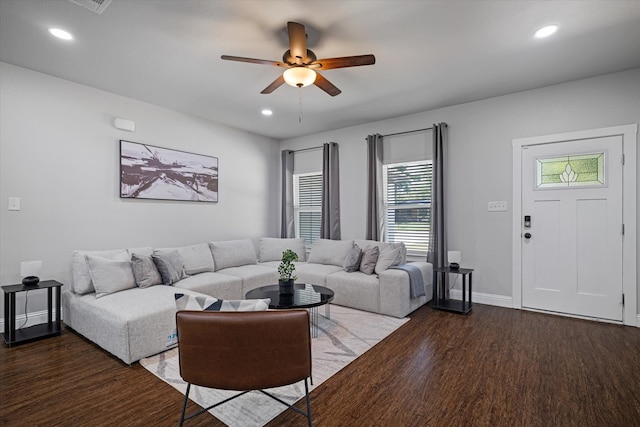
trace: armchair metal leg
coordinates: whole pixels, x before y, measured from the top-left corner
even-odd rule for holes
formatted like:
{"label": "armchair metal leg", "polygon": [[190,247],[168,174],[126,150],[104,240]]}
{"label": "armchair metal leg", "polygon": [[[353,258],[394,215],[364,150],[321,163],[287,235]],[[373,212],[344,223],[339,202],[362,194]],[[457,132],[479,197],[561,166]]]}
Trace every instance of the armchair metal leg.
{"label": "armchair metal leg", "polygon": [[307,379],[305,379],[305,389],[306,403],[307,409],[308,427],[312,427],[311,411],[310,400],[309,389]]}
{"label": "armchair metal leg", "polygon": [[[263,390],[256,390],[281,403],[290,409],[304,416],[308,419],[308,426],[312,427],[311,410],[309,388],[308,378],[305,378],[304,382],[305,388],[306,408],[306,412],[284,401],[278,397],[270,393]],[[182,427],[184,422],[185,421],[192,418],[213,408],[221,405],[250,392],[250,390],[241,392],[222,401],[216,403],[206,408],[200,410],[185,417],[187,404],[191,386],[191,383],[187,383],[187,387],[184,400],[179,426]]]}
{"label": "armchair metal leg", "polygon": [[185,419],[185,414],[188,400],[188,396],[190,391],[191,384],[187,382],[187,389],[186,389],[184,401],[179,426],[182,427]]}

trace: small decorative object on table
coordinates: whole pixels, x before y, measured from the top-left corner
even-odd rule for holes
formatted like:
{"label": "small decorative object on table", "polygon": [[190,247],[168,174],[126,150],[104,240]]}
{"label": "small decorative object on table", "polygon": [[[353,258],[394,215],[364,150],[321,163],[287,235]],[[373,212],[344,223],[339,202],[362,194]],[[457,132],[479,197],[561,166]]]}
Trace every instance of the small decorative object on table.
{"label": "small decorative object on table", "polygon": [[289,249],[288,249],[283,252],[281,262],[278,268],[278,271],[280,275],[279,286],[280,294],[293,294],[293,287],[294,281],[298,278],[292,274],[295,270],[295,265],[293,262],[298,260],[298,256],[297,253]]}
{"label": "small decorative object on table", "polygon": [[453,270],[456,270],[460,268],[461,256],[461,252],[459,251],[448,251],[448,256],[449,268]]}
{"label": "small decorative object on table", "polygon": [[21,276],[23,277],[22,282],[23,286],[37,288],[39,281],[40,281],[38,276],[42,267],[42,261],[22,261],[20,264],[20,268]]}

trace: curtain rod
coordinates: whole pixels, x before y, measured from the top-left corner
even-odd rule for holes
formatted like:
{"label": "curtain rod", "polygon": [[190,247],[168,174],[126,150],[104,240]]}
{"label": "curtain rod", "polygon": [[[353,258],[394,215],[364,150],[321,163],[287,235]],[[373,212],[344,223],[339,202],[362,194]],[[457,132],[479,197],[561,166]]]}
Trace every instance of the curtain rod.
{"label": "curtain rod", "polygon": [[315,146],[317,147],[313,147],[296,150],[289,150],[292,151],[295,153],[307,151],[321,149],[325,148],[322,146]]}
{"label": "curtain rod", "polygon": [[381,135],[384,137],[393,136],[411,133],[419,132],[423,131],[432,130],[433,128],[434,127],[429,127],[427,128],[420,129],[394,133],[385,135]]}

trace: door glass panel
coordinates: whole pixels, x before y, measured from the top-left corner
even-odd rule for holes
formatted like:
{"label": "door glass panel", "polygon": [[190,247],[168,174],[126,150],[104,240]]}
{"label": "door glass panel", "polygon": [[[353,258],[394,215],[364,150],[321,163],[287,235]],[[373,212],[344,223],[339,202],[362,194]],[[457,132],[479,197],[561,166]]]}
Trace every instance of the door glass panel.
{"label": "door glass panel", "polygon": [[605,186],[605,152],[568,156],[536,159],[536,189],[553,188],[553,189],[586,186]]}

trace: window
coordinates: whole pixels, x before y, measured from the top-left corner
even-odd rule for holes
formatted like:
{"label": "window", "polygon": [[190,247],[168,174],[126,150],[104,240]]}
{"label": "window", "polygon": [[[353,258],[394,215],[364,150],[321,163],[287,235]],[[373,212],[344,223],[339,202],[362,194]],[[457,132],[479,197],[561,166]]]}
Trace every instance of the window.
{"label": "window", "polygon": [[296,237],[303,238],[308,249],[316,240],[320,238],[321,218],[322,188],[322,173],[317,172],[313,173],[293,174],[294,196],[294,210]]}
{"label": "window", "polygon": [[430,233],[430,219],[432,168],[431,159],[426,161],[408,162],[383,165],[384,206],[385,212],[386,241],[391,243],[402,242],[406,245],[408,254],[426,256],[428,248]]}

